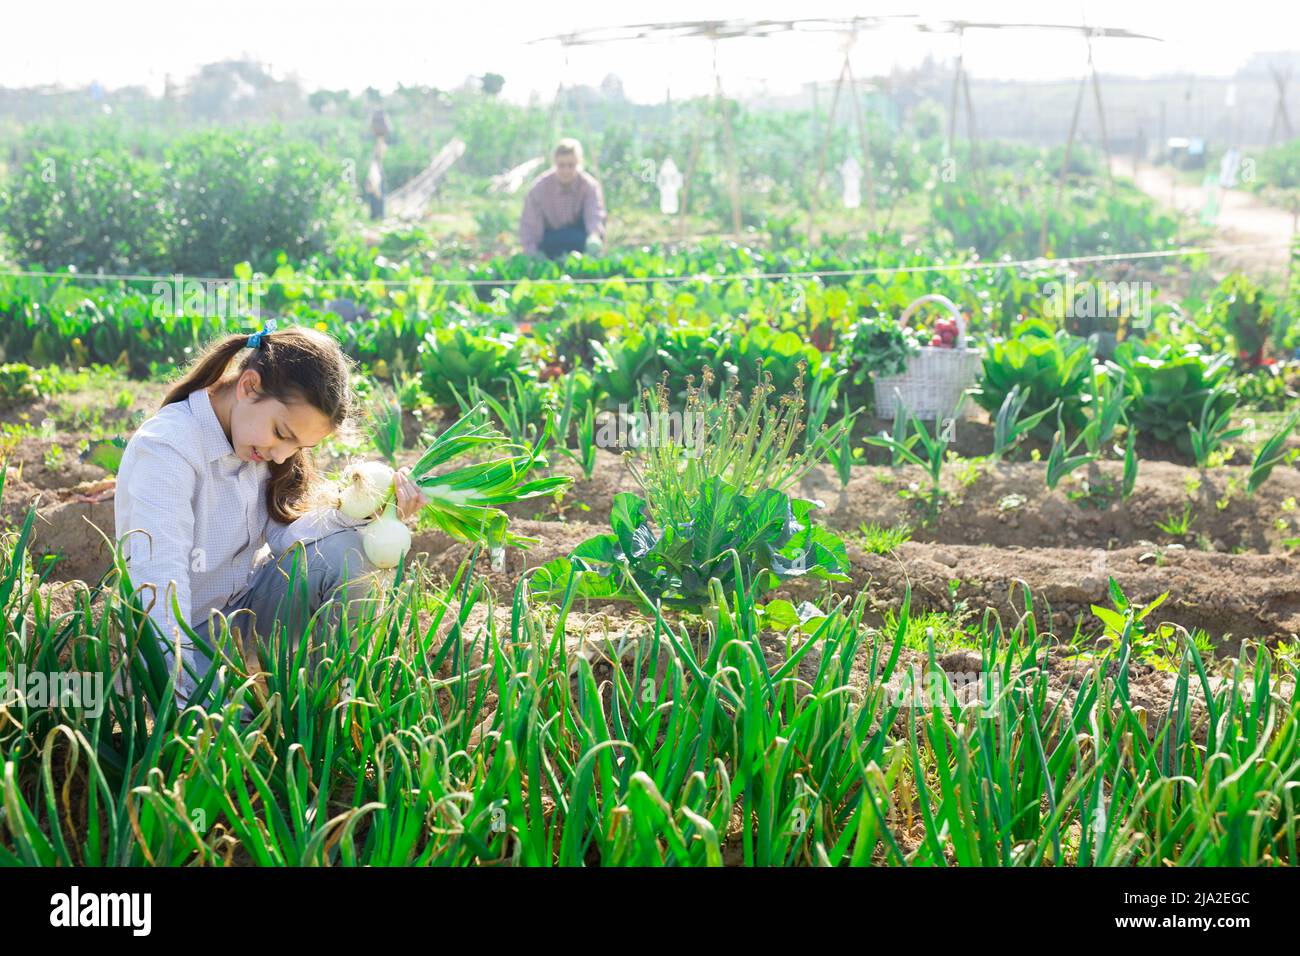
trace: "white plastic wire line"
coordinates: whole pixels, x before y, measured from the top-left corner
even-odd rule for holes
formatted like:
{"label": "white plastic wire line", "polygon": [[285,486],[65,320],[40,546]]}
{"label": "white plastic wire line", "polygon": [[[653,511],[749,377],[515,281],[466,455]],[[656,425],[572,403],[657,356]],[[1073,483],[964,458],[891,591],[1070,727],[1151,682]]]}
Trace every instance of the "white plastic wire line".
{"label": "white plastic wire line", "polygon": [[258,276],[249,280],[238,280],[233,277],[210,277],[181,274],[120,274],[0,270],[0,277],[21,277],[113,282],[173,282],[178,279],[209,283],[255,282],[261,284],[293,284],[337,286],[349,283],[378,284],[387,287],[404,287],[417,284],[437,287],[460,286],[571,285],[600,284],[615,282],[637,284],[805,279],[824,277],[848,277],[905,273],[950,272],[1008,269],[1044,270],[1060,265],[1139,260],[1260,249],[1291,247],[1293,243],[1289,240],[1265,243],[1180,248],[1167,250],[1082,256],[982,262],[940,263],[930,265],[791,272],[749,273],[745,272],[641,277],[627,276],[496,279],[436,279],[429,277],[391,280],[344,277],[329,279],[306,276],[278,279],[268,276]]}

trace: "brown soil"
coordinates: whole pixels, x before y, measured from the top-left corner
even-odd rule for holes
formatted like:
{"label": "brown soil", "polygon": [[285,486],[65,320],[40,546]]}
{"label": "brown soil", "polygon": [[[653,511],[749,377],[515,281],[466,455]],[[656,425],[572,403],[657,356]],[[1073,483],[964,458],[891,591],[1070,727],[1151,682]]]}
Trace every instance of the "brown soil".
{"label": "brown soil", "polygon": [[[796,601],[868,593],[869,623],[879,625],[911,589],[913,614],[993,610],[1008,624],[1024,613],[1023,585],[1032,591],[1037,625],[1060,642],[1098,630],[1090,605],[1108,603],[1107,580],[1112,577],[1130,600],[1145,604],[1168,592],[1156,619],[1207,632],[1223,654],[1236,653],[1243,639],[1296,640],[1300,627],[1300,560],[1283,553],[1285,541],[1300,536],[1295,500],[1300,498],[1300,474],[1282,466],[1253,498],[1244,494],[1246,469],[1228,466],[1203,472],[1167,461],[1143,459],[1135,492],[1127,502],[1118,499],[1120,464],[1108,461],[1073,476],[1053,491],[1046,490],[1042,463],[951,464],[943,476],[944,501],[937,517],[926,522],[926,478],[915,468],[857,467],[846,488],[826,466],[813,471],[795,493],[824,502],[819,520],[847,538],[851,581],[833,588],[808,582],[788,587],[780,595]],[[0,513],[10,528],[19,525],[32,502],[40,504],[31,547],[36,555],[60,554],[46,587],[56,613],[70,606],[79,580],[94,583],[108,568],[113,527],[112,485],[99,470],[77,461],[76,446],[89,433],[60,432],[63,464],[46,467],[47,441],[24,437],[11,451]],[[531,550],[510,550],[505,572],[492,572],[484,553],[477,568],[499,600],[495,613],[501,617],[524,570],[568,553],[586,538],[606,531],[613,495],[638,490],[618,455],[600,450],[592,478],[583,478],[570,460],[554,457],[553,466],[577,479],[564,501],[538,500],[511,509],[514,531],[541,539]],[[566,620],[566,646],[591,661],[601,681],[615,664],[604,638],[610,635],[645,635],[648,621],[633,607],[619,602],[582,602]],[[472,550],[433,531],[415,536],[413,554],[436,576],[451,577]],[[1132,700],[1158,716],[1168,706],[1174,678],[1140,663],[1129,670]],[[1047,663],[1052,696],[1070,695],[1086,666],[1054,650]],[[859,528],[910,526],[912,539],[885,556],[868,552]],[[950,672],[979,672],[978,655],[950,650],[939,663]],[[1193,517],[1188,534],[1178,541],[1156,526],[1188,509]],[[786,636],[768,633],[761,640],[773,661],[785,653]],[[924,666],[923,655],[905,649],[899,671]],[[472,613],[467,634],[475,634],[489,612],[481,605]],[[865,655],[853,672],[859,687],[869,680]],[[811,677],[818,660],[815,648],[801,665]],[[637,643],[623,641],[625,655]],[[974,445],[984,440],[975,427]]]}
{"label": "brown soil", "polygon": [[[824,466],[808,476],[797,492],[825,503],[819,520],[842,533],[849,544],[853,581],[840,592],[869,587],[880,610],[896,605],[910,582],[917,610],[950,610],[961,600],[970,608],[1014,612],[1009,593],[1017,581],[1028,583],[1040,607],[1051,606],[1053,627],[1066,629],[1094,603],[1106,603],[1106,579],[1112,575],[1130,599],[1146,602],[1169,590],[1162,614],[1188,629],[1202,628],[1231,647],[1245,637],[1288,639],[1300,631],[1300,561],[1281,553],[1284,540],[1300,535],[1300,518],[1291,499],[1300,499],[1300,473],[1281,466],[1255,497],[1245,496],[1245,468],[1225,467],[1202,472],[1165,462],[1142,462],[1135,492],[1127,503],[1086,491],[1119,484],[1119,463],[1106,462],[1048,492],[1041,463],[1006,463],[973,469],[948,467],[942,484],[948,496],[937,519],[925,525],[925,477],[915,468],[858,467],[847,488]],[[111,488],[98,470],[72,460],[61,469],[45,469],[39,440],[25,438],[15,449],[4,490],[3,515],[15,527],[39,494],[33,553],[62,555],[51,578],[95,582],[108,567],[114,527]],[[591,480],[579,478],[561,505],[544,499],[512,508],[514,530],[542,540],[529,551],[511,550],[506,573],[490,573],[486,554],[480,563],[497,593],[510,594],[522,570],[566,553],[589,536],[607,531],[612,496],[637,488],[617,455],[601,451]],[[412,553],[426,552],[430,568],[451,575],[470,550],[438,533],[417,533]],[[911,525],[913,540],[886,557],[866,552],[860,527]],[[1177,540],[1155,525],[1191,507],[1190,533]],[[573,474],[574,463],[561,459],[556,470]],[[1189,497],[1188,480],[1201,482]]]}
{"label": "brown soil", "polygon": [[[1127,502],[1119,500],[1122,463],[1108,461],[1075,473],[1050,492],[1045,486],[1045,465],[1034,462],[946,466],[941,484],[946,496],[937,519],[925,525],[928,479],[918,468],[856,467],[846,489],[827,465],[811,472],[795,493],[824,503],[819,521],[842,532],[856,532],[864,525],[912,527],[914,539],[949,544],[981,544],[1009,548],[1047,546],[1109,549],[1147,542],[1180,543],[1196,548],[1198,541],[1220,551],[1277,552],[1285,540],[1300,535],[1300,508],[1283,503],[1300,497],[1300,471],[1280,465],[1254,497],[1245,495],[1247,467],[1220,467],[1203,472],[1163,461],[1142,461],[1133,495]],[[526,502],[508,509],[515,518],[559,518],[606,524],[615,493],[639,491],[618,455],[600,451],[592,478],[587,480],[568,459],[555,462],[555,470],[576,478],[560,509],[548,502]],[[1175,539],[1156,524],[1179,516],[1189,507],[1192,517],[1187,535]]]}
{"label": "brown soil", "polygon": [[[1206,553],[1177,548],[1152,549],[1133,547],[1110,551],[1055,548],[1005,548],[908,542],[889,555],[872,555],[850,541],[851,582],[834,587],[835,594],[852,595],[867,589],[876,616],[900,607],[908,588],[912,588],[912,613],[955,610],[959,603],[978,612],[990,607],[1010,622],[1025,610],[1021,582],[1032,592],[1040,626],[1067,640],[1073,635],[1076,621],[1083,619],[1086,631],[1097,629],[1090,610],[1092,604],[1108,606],[1107,581],[1112,576],[1128,599],[1145,605],[1167,591],[1170,595],[1155,616],[1190,630],[1201,628],[1227,652],[1237,650],[1242,639],[1295,640],[1300,631],[1300,560],[1292,556]],[[543,539],[528,551],[510,550],[505,572],[491,572],[486,554],[480,555],[476,571],[486,575],[497,594],[509,596],[524,570],[564,555],[587,537],[606,531],[599,524],[517,521],[511,525],[519,532]],[[425,552],[431,569],[450,578],[468,557],[471,549],[435,533],[416,535],[412,553]],[[809,583],[776,593],[797,601],[817,599],[824,585]],[[623,602],[583,602],[584,607],[620,608]]]}

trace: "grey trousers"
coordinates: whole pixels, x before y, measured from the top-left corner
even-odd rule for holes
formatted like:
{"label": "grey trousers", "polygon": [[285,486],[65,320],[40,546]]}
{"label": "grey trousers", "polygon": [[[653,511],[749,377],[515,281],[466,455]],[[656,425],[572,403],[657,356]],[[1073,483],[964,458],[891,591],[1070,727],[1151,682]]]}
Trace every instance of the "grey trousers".
{"label": "grey trousers", "polygon": [[[278,560],[267,561],[255,571],[247,591],[222,609],[232,633],[237,637],[249,666],[256,666],[255,650],[257,639],[270,643],[270,653],[292,660],[304,635],[312,640],[307,659],[309,671],[321,662],[326,637],[334,632],[347,604],[349,616],[356,617],[377,582],[391,582],[393,571],[379,571],[365,556],[358,530],[346,528],[313,542],[288,549]],[[182,643],[183,653],[201,681],[213,663],[206,655],[187,642]],[[220,622],[214,615],[191,626],[209,644],[220,631]],[[186,706],[195,686],[184,672],[177,692],[179,705]],[[267,670],[271,662],[262,662],[261,670]],[[279,639],[272,641],[278,626]]]}

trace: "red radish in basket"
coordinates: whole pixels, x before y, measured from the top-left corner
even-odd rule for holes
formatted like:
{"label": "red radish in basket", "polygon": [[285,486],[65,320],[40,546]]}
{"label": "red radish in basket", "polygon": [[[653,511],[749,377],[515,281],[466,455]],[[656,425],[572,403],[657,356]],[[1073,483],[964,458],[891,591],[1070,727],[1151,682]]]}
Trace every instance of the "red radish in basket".
{"label": "red radish in basket", "polygon": [[955,348],[958,335],[958,326],[955,318],[941,318],[936,320],[934,337],[931,341],[932,346],[948,348]]}
{"label": "red radish in basket", "polygon": [[953,334],[949,329],[948,324],[944,319],[940,319],[935,322],[933,334],[928,344],[932,347],[945,348],[952,348]]}

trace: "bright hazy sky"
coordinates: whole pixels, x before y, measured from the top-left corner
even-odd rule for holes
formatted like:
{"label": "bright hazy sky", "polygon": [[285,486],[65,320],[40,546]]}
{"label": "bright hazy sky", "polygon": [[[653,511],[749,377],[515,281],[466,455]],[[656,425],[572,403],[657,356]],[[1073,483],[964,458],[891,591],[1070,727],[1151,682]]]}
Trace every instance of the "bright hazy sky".
{"label": "bright hazy sky", "polygon": [[[868,0],[724,0],[655,0],[651,2],[402,0],[355,2],[322,0],[3,0],[4,53],[0,57],[0,86],[58,83],[76,87],[97,80],[109,88],[140,83],[161,91],[165,73],[182,80],[203,63],[244,55],[269,63],[277,77],[295,73],[306,86],[392,89],[398,82],[452,87],[469,75],[492,70],[506,76],[506,96],[521,101],[533,90],[549,98],[560,81],[598,83],[607,73],[618,73],[633,100],[659,100],[668,86],[676,97],[711,89],[712,45],[701,40],[660,43],[621,43],[570,49],[568,68],[557,43],[528,45],[528,40],[575,29],[680,19],[768,18],[912,13],[931,18],[1075,23],[1125,28],[1162,37],[1165,42],[1099,39],[1094,57],[1102,72],[1147,75],[1169,72],[1231,73],[1253,52],[1300,47],[1300,4],[1158,0],[978,0],[881,3]],[[810,80],[833,80],[837,74],[842,40],[835,34],[803,33],[772,38],[725,41],[718,47],[718,66],[728,92],[789,92]],[[1078,36],[1013,31],[967,33],[966,62],[976,76],[1034,79],[1076,75],[1085,67],[1084,44]],[[860,77],[886,72],[892,65],[916,65],[928,51],[945,58],[956,54],[956,37],[898,29],[861,35],[854,49],[854,69]]]}

